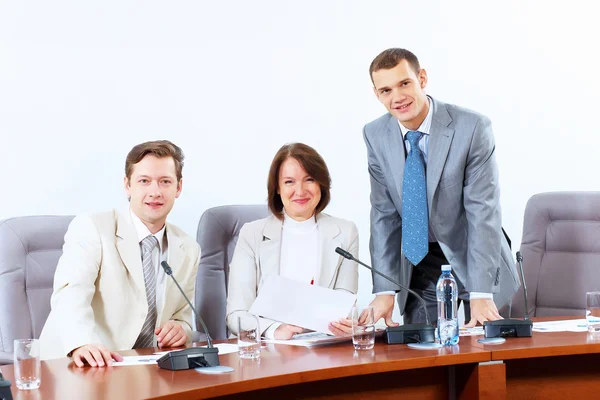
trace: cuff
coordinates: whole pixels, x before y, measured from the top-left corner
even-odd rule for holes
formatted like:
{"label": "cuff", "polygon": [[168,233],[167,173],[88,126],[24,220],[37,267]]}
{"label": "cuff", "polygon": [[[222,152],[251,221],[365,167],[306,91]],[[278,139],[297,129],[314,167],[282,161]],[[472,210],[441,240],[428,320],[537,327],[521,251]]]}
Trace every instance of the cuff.
{"label": "cuff", "polygon": [[476,292],[470,292],[470,296],[469,298],[470,300],[481,299],[486,299],[493,300],[493,295],[492,293]]}
{"label": "cuff", "polygon": [[274,339],[274,334],[277,328],[283,324],[279,322],[275,322],[268,327],[263,334],[263,336],[267,339]]}
{"label": "cuff", "polygon": [[383,291],[375,293],[377,295],[394,295],[397,293],[394,291]]}

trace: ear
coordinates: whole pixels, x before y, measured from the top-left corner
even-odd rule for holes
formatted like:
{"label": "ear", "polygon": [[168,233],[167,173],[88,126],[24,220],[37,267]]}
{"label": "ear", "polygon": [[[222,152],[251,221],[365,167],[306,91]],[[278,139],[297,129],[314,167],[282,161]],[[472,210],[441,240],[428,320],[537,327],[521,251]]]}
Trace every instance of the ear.
{"label": "ear", "polygon": [[180,196],[182,189],[182,179],[180,179],[177,186],[177,191],[175,197],[176,198],[178,198]]}
{"label": "ear", "polygon": [[131,189],[129,180],[125,175],[124,180],[124,185],[125,191],[128,197],[131,197],[131,193],[130,195]]}
{"label": "ear", "polygon": [[379,100],[379,96],[380,98],[379,93],[376,87],[371,88],[373,89],[373,92],[375,96],[376,96],[379,101],[380,99]]}
{"label": "ear", "polygon": [[425,69],[421,69],[419,72],[419,81],[421,89],[425,89],[426,86],[428,81],[427,74],[427,73]]}

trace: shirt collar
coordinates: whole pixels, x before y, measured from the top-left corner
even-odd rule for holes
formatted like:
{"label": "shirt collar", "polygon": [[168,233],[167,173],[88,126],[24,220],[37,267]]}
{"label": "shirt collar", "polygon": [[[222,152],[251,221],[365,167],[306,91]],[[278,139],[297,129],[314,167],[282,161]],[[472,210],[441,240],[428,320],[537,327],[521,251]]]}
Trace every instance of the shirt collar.
{"label": "shirt collar", "polygon": [[[141,243],[143,239],[152,234],[137,215],[130,208],[129,210],[138,239],[138,242]],[[163,245],[163,240],[166,228],[166,223],[161,230],[154,234],[158,242],[159,246],[159,251],[162,251]]]}
{"label": "shirt collar", "polygon": [[[431,102],[431,100],[427,97],[429,108],[428,112],[424,120],[417,130],[425,135],[429,135],[430,133],[432,119],[433,109]],[[403,126],[399,120],[398,123],[403,137],[405,137],[409,129]]]}

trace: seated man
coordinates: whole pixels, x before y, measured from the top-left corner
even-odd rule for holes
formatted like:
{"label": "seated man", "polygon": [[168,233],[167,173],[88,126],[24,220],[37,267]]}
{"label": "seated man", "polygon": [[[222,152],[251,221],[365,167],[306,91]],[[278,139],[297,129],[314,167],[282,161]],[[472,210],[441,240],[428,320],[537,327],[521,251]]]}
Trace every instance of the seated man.
{"label": "seated man", "polygon": [[165,221],[182,189],[183,154],[180,148],[167,140],[142,143],[134,147],[126,158],[124,184],[130,203],[128,209],[78,216],[72,221],[66,234],[63,254],[59,261],[54,278],[54,290],[51,300],[51,312],[40,336],[42,359],[71,356],[76,366],[106,366],[122,359],[117,351],[155,346],[164,347],[182,346],[192,339],[193,313],[186,301],[159,264],[166,260],[189,298],[193,298],[200,253],[199,244],[176,227]]}

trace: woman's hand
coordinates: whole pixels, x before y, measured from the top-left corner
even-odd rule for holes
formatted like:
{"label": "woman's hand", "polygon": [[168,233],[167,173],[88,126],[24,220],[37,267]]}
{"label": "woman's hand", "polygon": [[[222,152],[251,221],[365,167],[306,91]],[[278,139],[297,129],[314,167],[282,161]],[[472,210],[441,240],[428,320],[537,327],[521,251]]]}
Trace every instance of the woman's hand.
{"label": "woman's hand", "polygon": [[302,328],[294,325],[286,324],[282,324],[275,330],[274,334],[274,338],[278,340],[288,340],[292,338],[296,334],[302,333],[305,330]]}
{"label": "woman's hand", "polygon": [[352,320],[347,318],[341,318],[336,321],[330,322],[328,327],[331,332],[336,336],[347,336],[352,334]]}

